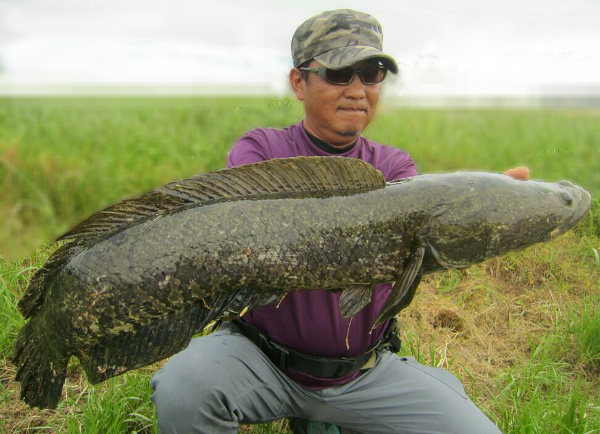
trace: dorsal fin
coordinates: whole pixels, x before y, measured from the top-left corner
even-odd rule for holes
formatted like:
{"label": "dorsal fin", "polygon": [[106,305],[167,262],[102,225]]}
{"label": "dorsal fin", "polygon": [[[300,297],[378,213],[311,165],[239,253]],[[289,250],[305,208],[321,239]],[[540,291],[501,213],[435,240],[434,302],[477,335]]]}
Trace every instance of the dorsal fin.
{"label": "dorsal fin", "polygon": [[163,187],[141,196],[121,201],[93,215],[62,236],[58,240],[71,240],[83,244],[116,231],[136,221],[168,212],[194,203],[198,204],[225,198],[243,198],[268,194],[384,188],[385,180],[381,172],[361,160],[342,157],[294,157],[283,159],[275,159],[199,175],[169,183]]}
{"label": "dorsal fin", "polygon": [[285,193],[291,194],[322,191],[379,189],[385,187],[385,180],[381,172],[362,160],[344,157],[292,157],[294,158],[275,159],[199,175],[173,182],[141,196],[124,200],[96,213],[56,240],[70,241],[59,248],[33,277],[27,290],[19,304],[19,308],[25,317],[29,317],[36,313],[43,304],[47,285],[54,274],[74,255],[93,244],[96,240],[118,232],[138,221],[154,217],[194,204],[210,203],[220,199],[248,198],[254,196]]}

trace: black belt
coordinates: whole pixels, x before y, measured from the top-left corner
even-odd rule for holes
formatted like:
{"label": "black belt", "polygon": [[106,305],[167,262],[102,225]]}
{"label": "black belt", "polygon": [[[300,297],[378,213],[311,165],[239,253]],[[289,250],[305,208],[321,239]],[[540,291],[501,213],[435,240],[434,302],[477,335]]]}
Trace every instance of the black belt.
{"label": "black belt", "polygon": [[387,349],[396,353],[400,350],[401,342],[398,336],[399,330],[399,322],[394,318],[390,322],[383,336],[363,354],[352,357],[330,358],[314,356],[290,349],[273,341],[263,332],[240,319],[236,319],[231,321],[239,330],[242,334],[254,342],[276,366],[283,370],[290,367],[297,371],[319,378],[339,378],[359,371],[369,360],[376,351],[377,354]]}

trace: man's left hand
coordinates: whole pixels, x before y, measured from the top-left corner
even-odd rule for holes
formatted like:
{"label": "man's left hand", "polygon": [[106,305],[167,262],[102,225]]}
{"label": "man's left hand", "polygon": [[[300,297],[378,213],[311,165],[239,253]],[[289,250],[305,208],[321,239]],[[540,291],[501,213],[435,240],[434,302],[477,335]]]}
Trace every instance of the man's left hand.
{"label": "man's left hand", "polygon": [[513,168],[508,170],[504,172],[504,175],[506,175],[514,178],[515,179],[521,180],[525,181],[530,179],[530,175],[529,170],[528,168],[524,166],[520,166],[520,167]]}

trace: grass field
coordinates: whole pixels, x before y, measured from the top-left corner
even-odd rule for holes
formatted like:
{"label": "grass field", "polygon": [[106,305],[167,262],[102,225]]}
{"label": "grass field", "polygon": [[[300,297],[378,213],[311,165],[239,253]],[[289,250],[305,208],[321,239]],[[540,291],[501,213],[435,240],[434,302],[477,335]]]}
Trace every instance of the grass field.
{"label": "grass field", "polygon": [[[33,272],[55,248],[47,243],[87,216],[120,199],[148,191],[171,180],[224,167],[229,147],[246,131],[258,126],[282,128],[303,118],[301,105],[286,99],[4,99],[0,104],[0,329],[0,432],[137,433],[158,432],[147,381],[158,366],[151,366],[113,379],[96,387],[87,384],[75,359],[71,362],[65,395],[57,410],[32,410],[18,400],[18,389],[8,357],[17,332],[23,321],[15,306]],[[436,274],[425,278],[411,307],[403,312],[403,353],[416,356],[420,361],[449,369],[462,380],[471,397],[505,433],[600,433],[600,202],[595,201],[592,213],[579,227],[557,240],[467,269]],[[372,139],[410,152],[421,173],[446,172],[467,169],[498,172],[519,165],[528,165],[534,178],[553,181],[568,179],[600,196],[600,111],[519,110],[396,110],[383,101],[377,118],[365,135]],[[284,421],[240,429],[248,434],[287,432]]]}

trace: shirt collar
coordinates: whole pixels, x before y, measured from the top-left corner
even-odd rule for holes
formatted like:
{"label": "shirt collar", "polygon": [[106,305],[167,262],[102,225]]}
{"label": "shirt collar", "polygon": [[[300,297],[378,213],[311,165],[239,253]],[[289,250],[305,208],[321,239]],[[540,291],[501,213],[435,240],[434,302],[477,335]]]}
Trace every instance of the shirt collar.
{"label": "shirt collar", "polygon": [[343,148],[339,148],[332,146],[324,141],[316,137],[309,132],[304,128],[305,131],[312,143],[320,149],[328,153],[335,154],[340,154],[345,153],[352,150],[356,145],[358,139],[351,144]]}

